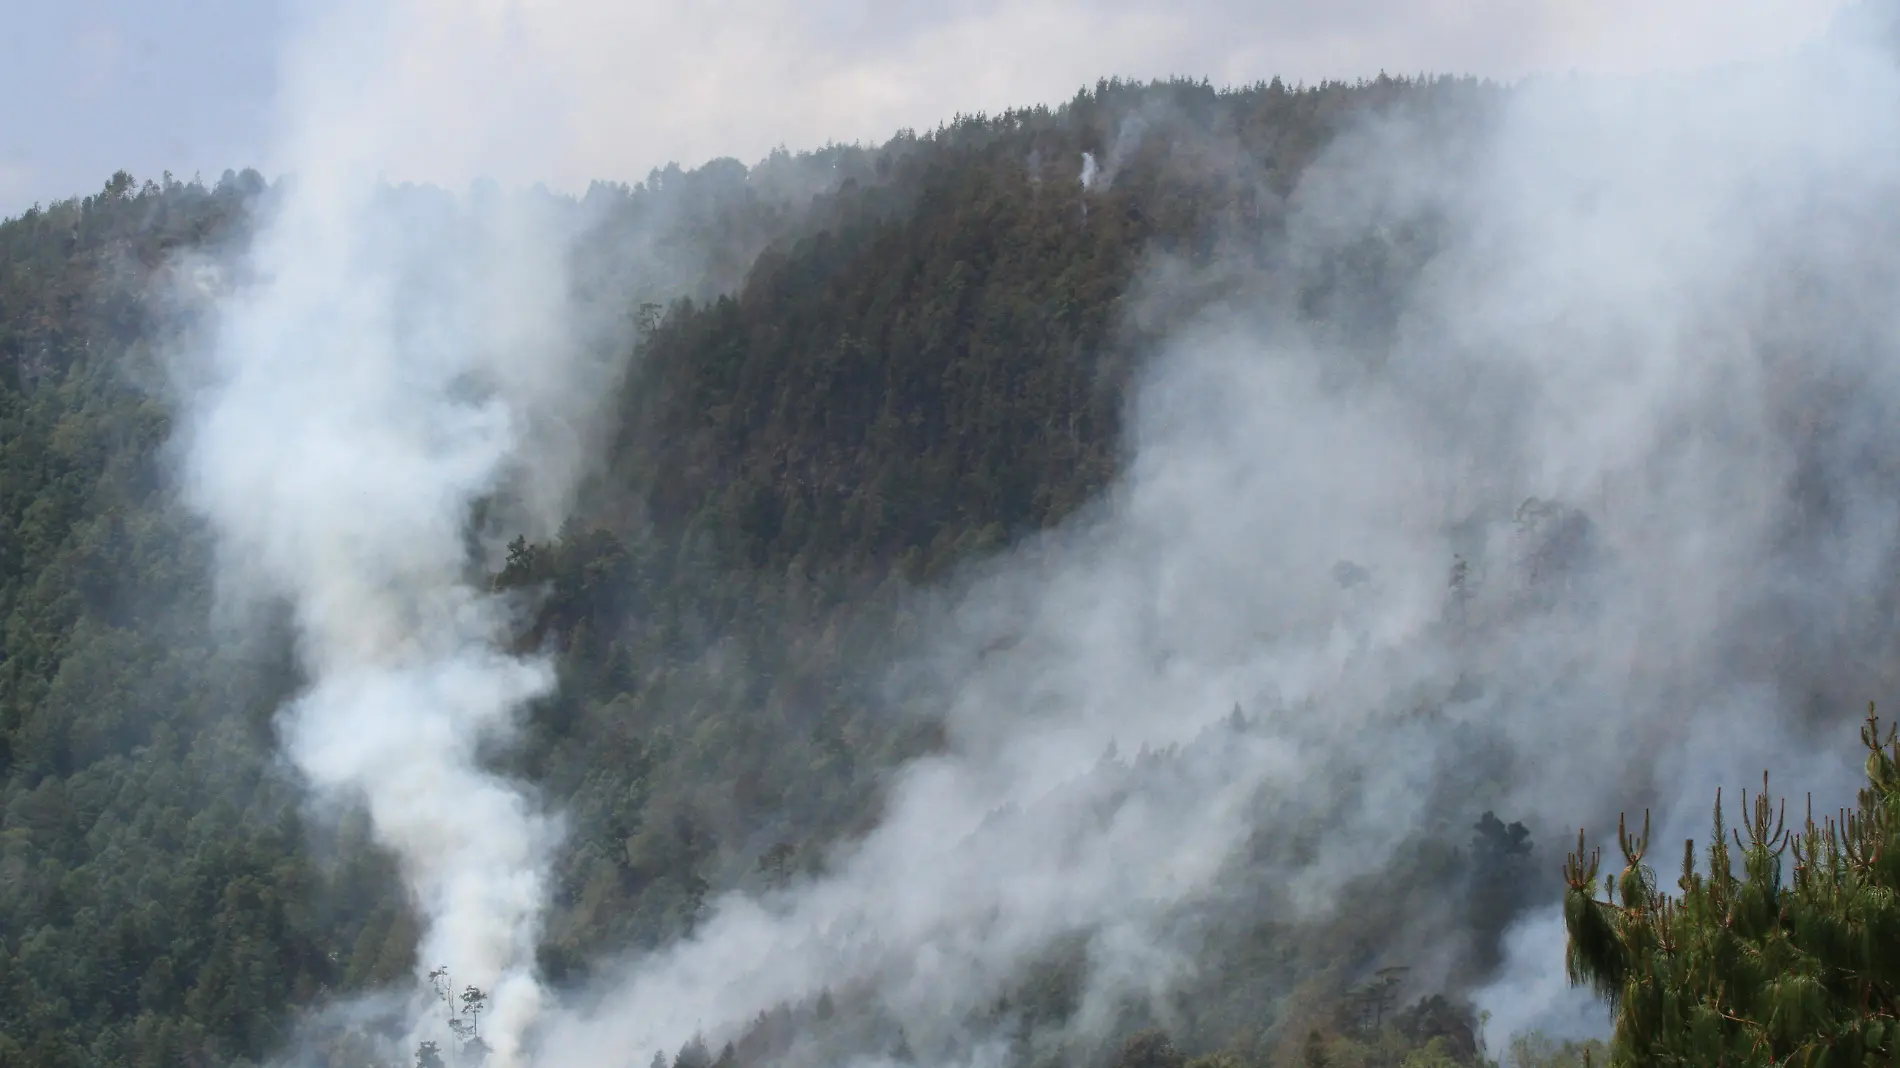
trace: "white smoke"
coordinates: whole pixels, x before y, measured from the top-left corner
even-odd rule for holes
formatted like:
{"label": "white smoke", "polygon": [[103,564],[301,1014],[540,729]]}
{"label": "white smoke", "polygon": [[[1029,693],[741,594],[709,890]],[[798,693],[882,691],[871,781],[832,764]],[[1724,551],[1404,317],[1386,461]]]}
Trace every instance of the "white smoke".
{"label": "white smoke", "polygon": [[[555,828],[519,790],[481,770],[481,748],[505,737],[520,706],[553,685],[548,665],[503,654],[504,617],[490,597],[467,583],[464,528],[472,501],[496,487],[529,432],[517,397],[502,396],[494,363],[517,355],[483,343],[519,344],[484,307],[517,316],[521,307],[465,281],[394,286],[378,273],[382,252],[351,246],[364,233],[350,212],[371,209],[310,196],[301,188],[288,197],[279,219],[259,240],[254,265],[269,279],[227,301],[215,354],[218,384],[193,400],[187,498],[215,524],[231,567],[258,591],[287,598],[293,606],[310,687],[283,715],[286,751],[319,792],[363,799],[381,841],[396,853],[427,926],[420,952],[459,979],[494,990],[493,1022],[500,1053],[538,1006],[532,964]],[[471,380],[491,393],[466,396]]]}
{"label": "white smoke", "polygon": [[565,271],[567,211],[549,197],[481,192],[466,196],[382,184],[379,167],[401,144],[448,174],[472,172],[494,151],[534,151],[531,122],[474,130],[454,124],[521,106],[533,87],[516,51],[505,9],[419,1],[411,4],[340,6],[306,29],[287,61],[286,108],[276,160],[288,173],[219,312],[214,341],[184,373],[185,496],[218,532],[225,587],[240,598],[281,598],[293,608],[307,688],[281,715],[284,750],[321,798],[365,805],[379,841],[394,853],[423,924],[419,965],[490,993],[482,1034],[501,1064],[513,1063],[544,998],[534,969],[550,859],[560,828],[523,789],[484,770],[484,753],[507,740],[521,707],[554,685],[549,663],[505,652],[507,614],[471,577],[470,507],[504,488],[532,522],[560,516],[582,459],[588,404],[610,367],[583,359]]}
{"label": "white smoke", "polygon": [[[1154,116],[1147,110],[1138,110],[1122,117],[1118,124],[1116,136],[1107,153],[1105,163],[1099,162],[1095,153],[1083,152],[1083,163],[1079,179],[1084,193],[1104,191],[1112,186],[1116,177],[1140,142]],[[1158,115],[1165,109],[1154,109]]]}

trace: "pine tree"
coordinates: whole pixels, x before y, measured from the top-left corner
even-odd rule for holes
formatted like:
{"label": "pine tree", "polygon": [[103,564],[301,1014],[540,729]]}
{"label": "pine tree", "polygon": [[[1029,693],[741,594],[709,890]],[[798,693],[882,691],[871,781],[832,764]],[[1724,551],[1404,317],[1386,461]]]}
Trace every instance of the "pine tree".
{"label": "pine tree", "polygon": [[1741,829],[1727,829],[1718,791],[1706,875],[1696,872],[1695,841],[1685,842],[1678,897],[1657,891],[1655,873],[1643,863],[1649,844],[1648,814],[1640,834],[1618,827],[1625,867],[1618,877],[1598,882],[1600,851],[1584,852],[1583,838],[1566,865],[1567,970],[1573,984],[1589,986],[1613,1006],[1616,1020],[1611,1056],[1614,1065],[1848,1066],[1900,1064],[1900,849],[1900,738],[1892,729],[1883,737],[1872,708],[1862,732],[1869,786],[1860,792],[1857,807],[1788,830],[1784,809],[1767,795],[1743,796]]}

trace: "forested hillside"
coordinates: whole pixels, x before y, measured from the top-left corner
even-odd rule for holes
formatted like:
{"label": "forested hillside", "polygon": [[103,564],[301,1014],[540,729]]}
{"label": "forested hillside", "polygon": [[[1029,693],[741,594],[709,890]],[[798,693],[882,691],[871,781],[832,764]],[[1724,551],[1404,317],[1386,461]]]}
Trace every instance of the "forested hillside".
{"label": "forested hillside", "polygon": [[[931,691],[907,700],[888,676],[961,568],[1088,509],[1124,466],[1128,394],[1161,336],[1229,295],[1232,273],[1279,279],[1280,307],[1349,351],[1380,349],[1435,238],[1429,225],[1293,245],[1286,233],[1295,195],[1322,200],[1328,177],[1308,170],[1336,138],[1382,113],[1445,131],[1444,152],[1485,124],[1499,90],[1471,82],[1381,80],[1310,88],[1103,84],[1061,107],[968,118],[882,144],[656,173],[638,187],[598,186],[572,208],[586,223],[583,282],[634,325],[611,431],[568,526],[551,541],[493,528],[492,586],[527,597],[518,645],[558,653],[560,692],[532,708],[524,744],[498,759],[549,797],[569,821],[540,963],[556,988],[578,988],[618,956],[688,935],[721,890],[761,890],[826,867],[832,847],[876,823],[890,768],[944,744]],[[200,330],[191,265],[232,263],[275,193],[251,172],[206,185],[115,176],[100,192],[0,223],[0,1066],[257,1064],[286,1049],[304,1011],[414,975],[417,921],[358,812],[311,812],[273,750],[275,710],[303,684],[287,631],[224,610],[207,533],[178,505],[169,443],[174,415],[165,351]],[[1407,845],[1396,881],[1365,880],[1323,924],[1229,911],[1205,931],[1205,955],[1165,1015],[1132,1008],[1098,1056],[1134,1068],[1260,1064],[1476,1064],[1480,1048],[1464,993],[1492,974],[1504,928],[1525,906],[1560,894],[1513,815],[1447,808],[1438,837]],[[733,1051],[682,1050],[679,1062],[765,1063],[802,1027],[903,1057],[904,1036],[839,994],[765,1020]],[[1031,1031],[1075,1013],[1080,958],[1057,952],[994,1011]],[[1163,305],[1143,301],[1138,280],[1162,262],[1187,268],[1201,287]],[[1233,894],[1270,896],[1276,850],[1305,848],[1265,837]],[[1415,982],[1403,980],[1425,921],[1449,927]],[[1113,167],[1113,181],[1082,197],[1078,177],[1084,151]]]}

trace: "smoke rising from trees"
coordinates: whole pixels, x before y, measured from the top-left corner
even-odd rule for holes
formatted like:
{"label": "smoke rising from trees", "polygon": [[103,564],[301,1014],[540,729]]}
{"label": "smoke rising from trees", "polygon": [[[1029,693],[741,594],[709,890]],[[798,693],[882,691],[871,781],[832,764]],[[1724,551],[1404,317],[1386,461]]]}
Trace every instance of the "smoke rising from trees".
{"label": "smoke rising from trees", "polygon": [[[722,899],[692,937],[634,962],[598,1006],[552,1027],[548,1048],[561,1063],[605,1063],[743,1033],[757,1015],[846,986],[897,1021],[921,1061],[985,1064],[1007,1046],[983,1008],[1062,938],[1085,941],[1089,979],[1067,1034],[1099,1035],[1132,1003],[1165,1017],[1169,993],[1192,980],[1191,946],[1210,909],[1317,920],[1370,883],[1415,920],[1386,952],[1446,975],[1459,948],[1448,901],[1421,901],[1402,885],[1410,845],[1492,809],[1526,819],[1553,845],[1564,828],[1646,799],[1668,832],[1694,833],[1712,786],[1761,767],[1850,790],[1838,739],[1892,675],[1878,664],[1895,544],[1892,476],[1880,465],[1893,398],[1890,224],[1897,72],[1882,42],[1844,31],[1775,62],[1693,76],[1543,82],[1516,89],[1493,114],[1374,119],[1333,147],[1293,195],[1284,251],[1264,264],[1241,224],[1211,267],[1156,260],[1132,315],[1162,317],[1208,287],[1242,295],[1179,329],[1138,388],[1129,470],[1094,514],[979,570],[927,652],[947,707],[948,749],[902,771],[881,824],[822,876],[775,897]],[[1527,1002],[1562,965],[1547,917],[1532,916],[1507,947],[1512,975],[1483,995],[1511,1026],[1568,1007]],[[1329,332],[1301,328],[1300,302],[1332,302]],[[1234,894],[1250,865],[1265,873],[1263,895]]]}
{"label": "smoke rising from trees", "polygon": [[[1097,508],[959,577],[906,671],[919,700],[944,715],[946,746],[895,773],[880,822],[816,874],[765,894],[718,897],[696,929],[571,1004],[552,1004],[534,964],[560,819],[485,763],[525,707],[557,684],[547,661],[512,654],[510,608],[482,586],[481,505],[541,534],[571,505],[615,370],[568,274],[577,210],[547,197],[387,188],[376,163],[408,137],[427,137],[450,172],[535,146],[539,71],[512,66],[507,14],[419,5],[346,14],[304,39],[281,156],[292,177],[223,297],[213,342],[183,365],[187,497],[218,531],[229,590],[291,603],[309,688],[282,714],[285,751],[320,796],[364,803],[426,921],[420,960],[491,991],[485,1034],[502,1064],[637,1065],[695,1039],[736,1039],[766,1012],[846,997],[922,1062],[969,1064],[1106,1037],[1130,1011],[1166,1019],[1170,997],[1195,979],[1194,945],[1237,911],[1323,926],[1349,896],[1386,893],[1397,921],[1382,956],[1451,982],[1474,952],[1449,896],[1400,886],[1418,844],[1491,810],[1529,822],[1540,838],[1644,796],[1666,832],[1700,823],[1708,785],[1772,763],[1780,774],[1827,780],[1840,731],[1891,676],[1875,658],[1890,630],[1896,493],[1883,457],[1893,403],[1890,202],[1900,176],[1900,75],[1875,42],[1845,34],[1772,62],[1705,75],[1527,84],[1493,107],[1374,115],[1331,147],[1287,201],[1285,233],[1261,234],[1237,217],[1201,263],[1156,252],[1127,316],[1168,335],[1135,393],[1127,470]],[[1079,943],[1087,968],[1073,1014],[1023,1035],[994,1003],[1039,960]],[[1201,156],[1211,176],[1266,187],[1259,167],[1215,140]],[[1167,138],[1147,115],[1111,159],[1120,174]],[[1505,958],[1535,976],[1561,968],[1557,946]],[[1542,1006],[1505,1003],[1522,982],[1492,987],[1503,1016],[1533,1021]],[[332,43],[361,33],[375,46],[332,64]],[[829,1057],[822,1035],[785,1056]]]}

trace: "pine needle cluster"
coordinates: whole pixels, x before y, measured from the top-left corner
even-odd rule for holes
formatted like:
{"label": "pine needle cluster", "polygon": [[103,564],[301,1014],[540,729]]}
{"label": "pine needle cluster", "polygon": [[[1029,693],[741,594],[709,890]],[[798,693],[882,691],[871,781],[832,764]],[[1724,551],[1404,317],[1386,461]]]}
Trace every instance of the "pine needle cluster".
{"label": "pine needle cluster", "polygon": [[1619,876],[1599,878],[1601,850],[1585,851],[1583,837],[1565,865],[1566,968],[1572,983],[1591,988],[1615,1009],[1612,1064],[1635,1066],[1798,1066],[1822,1068],[1900,1065],[1900,796],[1900,738],[1892,728],[1883,736],[1871,706],[1862,732],[1869,785],[1859,793],[1857,808],[1816,819],[1810,800],[1804,824],[1789,828],[1785,803],[1769,798],[1766,773],[1760,795],[1743,794],[1741,827],[1728,828],[1719,791],[1704,873],[1697,872],[1695,840],[1685,841],[1677,897],[1659,890],[1654,871],[1644,863],[1651,836],[1647,812],[1639,834],[1620,821],[1618,843],[1626,864]]}

